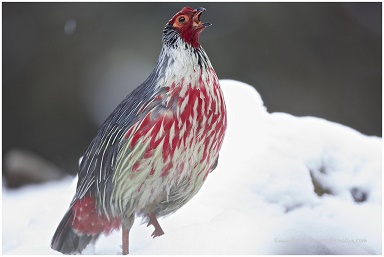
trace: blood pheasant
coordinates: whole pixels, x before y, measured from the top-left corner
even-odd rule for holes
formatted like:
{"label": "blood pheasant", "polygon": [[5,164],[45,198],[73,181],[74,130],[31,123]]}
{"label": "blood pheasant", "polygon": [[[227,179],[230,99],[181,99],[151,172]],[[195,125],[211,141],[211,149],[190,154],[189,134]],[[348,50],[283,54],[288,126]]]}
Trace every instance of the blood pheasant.
{"label": "blood pheasant", "polygon": [[210,24],[200,22],[201,13],[206,9],[202,8],[193,9],[186,6],[168,22],[163,31],[163,44],[159,59],[154,69],[147,79],[121,102],[103,124],[83,156],[79,169],[76,193],[67,211],[53,236],[51,247],[63,253],[80,253],[90,243],[94,243],[102,232],[106,234],[122,227],[123,255],[128,253],[128,236],[136,215],[142,217],[155,228],[152,236],[157,237],[164,233],[158,222],[157,218],[174,212],[186,203],[199,191],[207,176],[217,166],[219,153],[226,129],[226,107],[217,76],[205,52],[199,43],[199,34]]}

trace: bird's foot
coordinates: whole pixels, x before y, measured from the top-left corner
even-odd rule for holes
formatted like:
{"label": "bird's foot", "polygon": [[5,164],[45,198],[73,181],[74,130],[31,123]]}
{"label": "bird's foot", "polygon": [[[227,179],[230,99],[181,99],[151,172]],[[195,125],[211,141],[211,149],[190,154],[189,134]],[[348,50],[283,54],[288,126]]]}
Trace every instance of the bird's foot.
{"label": "bird's foot", "polygon": [[149,220],[147,227],[150,225],[153,225],[155,229],[151,236],[154,238],[160,236],[164,234],[164,232],[161,227],[155,215],[156,214],[150,214],[149,216],[148,214]]}

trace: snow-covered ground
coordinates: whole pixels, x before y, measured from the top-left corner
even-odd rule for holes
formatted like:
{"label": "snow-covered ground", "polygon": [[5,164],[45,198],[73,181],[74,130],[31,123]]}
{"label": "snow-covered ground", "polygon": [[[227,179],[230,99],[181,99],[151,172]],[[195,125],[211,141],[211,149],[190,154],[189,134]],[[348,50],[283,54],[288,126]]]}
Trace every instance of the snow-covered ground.
{"label": "snow-covered ground", "polygon": [[[150,238],[153,228],[140,225],[140,219],[136,220],[130,235],[130,249],[132,254],[359,254],[382,254],[382,210],[381,206],[382,174],[382,138],[364,136],[349,127],[312,117],[296,117],[283,113],[268,113],[259,95],[252,87],[236,81],[221,80],[228,111],[228,128],[217,169],[211,173],[202,189],[188,204],[172,215],[160,220],[166,235],[155,239]],[[2,254],[59,254],[50,249],[50,240],[75,191],[75,180],[69,177],[61,181],[26,187],[13,191],[3,188]],[[94,247],[88,247],[83,254],[121,254],[121,232],[117,231],[106,237],[102,236]]]}

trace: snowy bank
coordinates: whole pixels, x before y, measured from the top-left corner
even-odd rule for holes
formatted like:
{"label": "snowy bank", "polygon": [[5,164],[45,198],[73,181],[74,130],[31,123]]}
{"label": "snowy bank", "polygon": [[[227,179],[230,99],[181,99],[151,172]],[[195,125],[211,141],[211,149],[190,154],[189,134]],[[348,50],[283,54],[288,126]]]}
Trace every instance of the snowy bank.
{"label": "snowy bank", "polygon": [[[222,79],[221,83],[225,96],[228,113],[228,128],[217,169],[211,173],[202,189],[188,204],[172,215],[160,221],[166,235],[155,239],[150,238],[153,228],[148,228],[137,219],[130,234],[131,254],[382,254],[381,222],[381,183],[382,139],[363,135],[345,126],[314,117],[296,117],[283,113],[268,113],[259,94],[252,87],[240,82]],[[73,178],[67,178],[59,182],[53,182],[38,186],[30,186],[14,191],[3,189],[3,254],[59,254],[49,248],[51,238],[74,193],[76,182]],[[106,237],[102,236],[94,247],[89,247],[83,252],[90,254],[121,254],[121,232],[117,231]]]}

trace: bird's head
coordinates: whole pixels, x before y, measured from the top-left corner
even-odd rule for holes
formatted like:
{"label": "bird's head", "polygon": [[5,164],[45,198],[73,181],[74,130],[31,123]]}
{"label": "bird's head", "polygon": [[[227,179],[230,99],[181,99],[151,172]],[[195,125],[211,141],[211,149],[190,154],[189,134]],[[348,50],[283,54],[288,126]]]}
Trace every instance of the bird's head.
{"label": "bird's head", "polygon": [[[210,23],[203,23],[199,20],[201,15],[206,9],[202,7],[196,8],[198,9],[193,9],[189,7],[184,7],[183,9],[173,16],[167,24],[164,30],[164,41],[167,43],[175,43],[173,42],[166,42],[167,40],[170,41],[174,40],[174,34],[178,35],[184,42],[196,48],[199,47],[199,34],[207,27],[211,25]],[[170,33],[173,36],[169,36]]]}

